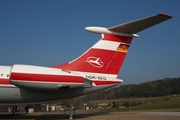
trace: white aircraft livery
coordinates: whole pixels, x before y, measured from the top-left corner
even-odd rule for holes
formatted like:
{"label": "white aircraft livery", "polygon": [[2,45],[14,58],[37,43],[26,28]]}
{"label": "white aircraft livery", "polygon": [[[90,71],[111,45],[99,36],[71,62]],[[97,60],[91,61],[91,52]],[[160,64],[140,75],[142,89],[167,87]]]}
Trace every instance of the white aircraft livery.
{"label": "white aircraft livery", "polygon": [[63,99],[70,99],[75,97],[84,95],[96,92],[110,88],[120,84],[124,81],[117,78],[119,72],[125,57],[128,51],[132,41],[133,37],[138,37],[137,33],[143,30],[162,22],[172,18],[171,16],[164,14],[158,14],[151,16],[147,17],[108,28],[100,27],[85,27],[86,30],[94,33],[101,34],[102,38],[95,44],[90,48],[83,54],[74,60],[60,65],[43,67],[43,66],[26,65],[20,64],[15,64],[12,66],[0,66],[0,104],[3,105],[25,104],[38,103],[42,103],[62,100]]}

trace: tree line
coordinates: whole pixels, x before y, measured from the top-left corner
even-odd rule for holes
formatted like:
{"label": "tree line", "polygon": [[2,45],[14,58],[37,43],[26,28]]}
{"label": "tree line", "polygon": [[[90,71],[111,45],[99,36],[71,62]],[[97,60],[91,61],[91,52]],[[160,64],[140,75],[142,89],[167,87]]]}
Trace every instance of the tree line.
{"label": "tree line", "polygon": [[166,78],[158,80],[153,80],[148,82],[137,84],[132,84],[122,85],[118,87],[115,87],[111,89],[104,91],[96,93],[91,94],[84,97],[84,100],[87,101],[97,100],[101,99],[106,100],[116,99],[125,98],[136,97],[140,98],[141,97],[155,97],[166,96],[176,94],[180,94],[180,77],[176,78]]}

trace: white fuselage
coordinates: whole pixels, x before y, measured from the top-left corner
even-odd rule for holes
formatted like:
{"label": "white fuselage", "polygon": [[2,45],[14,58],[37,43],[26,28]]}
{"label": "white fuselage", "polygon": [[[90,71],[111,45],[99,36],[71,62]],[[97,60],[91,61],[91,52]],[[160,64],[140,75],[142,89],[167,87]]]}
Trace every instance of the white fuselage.
{"label": "white fuselage", "polygon": [[[23,65],[23,69],[18,69],[22,67],[22,65],[21,65],[17,65],[13,66],[0,66],[0,104],[16,104],[35,103],[39,103],[53,101],[57,101],[62,99],[66,99],[75,97],[91,93],[106,89],[114,86],[122,82],[122,81],[117,79],[116,81],[111,79],[111,81],[109,81],[107,77],[88,75],[78,75],[57,69],[46,67]],[[67,80],[62,78],[67,77]],[[37,79],[35,81],[34,78],[36,78]],[[43,74],[39,73],[43,72]],[[15,78],[19,78],[19,80],[17,79]],[[72,81],[75,80],[75,82]],[[26,75],[29,74],[31,75]],[[41,76],[44,75],[46,76]],[[75,79],[73,78],[76,77]]]}

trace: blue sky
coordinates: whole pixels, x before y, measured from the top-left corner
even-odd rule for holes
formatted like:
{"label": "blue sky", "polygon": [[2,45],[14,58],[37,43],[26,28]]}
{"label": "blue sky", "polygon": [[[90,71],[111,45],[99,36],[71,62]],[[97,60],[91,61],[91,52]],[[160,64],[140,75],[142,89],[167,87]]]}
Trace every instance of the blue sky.
{"label": "blue sky", "polygon": [[124,80],[124,84],[139,83],[170,77],[180,77],[180,42],[179,38],[180,32],[180,0],[137,0],[138,1],[130,0],[78,0],[74,1],[70,0],[0,0],[0,57],[0,65],[27,64],[45,66],[55,65],[73,60],[80,55],[95,43],[96,41],[100,39],[100,35],[90,33],[84,30],[85,27],[90,26],[96,26],[109,27],[141,18],[160,13],[165,13],[173,16],[173,18],[158,25],[139,33],[138,32],[139,38],[134,38],[133,41],[118,77]]}

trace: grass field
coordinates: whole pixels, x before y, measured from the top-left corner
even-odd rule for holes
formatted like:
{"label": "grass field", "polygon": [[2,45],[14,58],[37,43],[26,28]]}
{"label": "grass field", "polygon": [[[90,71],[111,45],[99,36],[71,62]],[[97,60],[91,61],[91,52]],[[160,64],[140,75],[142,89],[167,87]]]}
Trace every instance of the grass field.
{"label": "grass field", "polygon": [[169,109],[180,108],[180,95],[174,95],[170,96],[162,97],[144,98],[126,98],[110,100],[104,100],[92,101],[90,102],[91,106],[100,106],[105,110],[109,103],[110,104],[113,100],[118,106],[115,108],[111,109],[111,110],[122,111],[127,111],[142,110],[146,110],[163,109]]}

